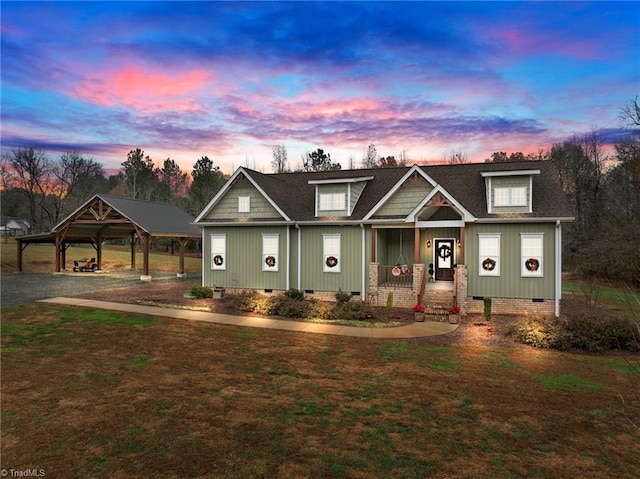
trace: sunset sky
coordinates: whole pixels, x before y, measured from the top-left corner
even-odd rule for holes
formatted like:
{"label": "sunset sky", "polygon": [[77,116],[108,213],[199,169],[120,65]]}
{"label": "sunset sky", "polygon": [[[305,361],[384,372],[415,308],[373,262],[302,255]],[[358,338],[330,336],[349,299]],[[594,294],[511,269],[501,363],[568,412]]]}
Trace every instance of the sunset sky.
{"label": "sunset sky", "polygon": [[615,142],[620,133],[619,109],[640,93],[640,3],[636,2],[384,2],[1,2],[1,117],[2,153],[30,145],[45,151],[53,158],[66,151],[79,151],[115,171],[133,148],[141,148],[159,165],[170,156],[188,173],[197,159],[206,154],[227,174],[240,165],[270,171],[273,144],[285,144],[292,167],[299,166],[301,155],[321,147],[346,168],[351,157],[358,165],[371,142],[383,156],[405,153],[411,162],[439,161],[452,150],[463,151],[470,161],[482,161],[496,151],[536,153],[570,137],[598,129],[607,143]]}

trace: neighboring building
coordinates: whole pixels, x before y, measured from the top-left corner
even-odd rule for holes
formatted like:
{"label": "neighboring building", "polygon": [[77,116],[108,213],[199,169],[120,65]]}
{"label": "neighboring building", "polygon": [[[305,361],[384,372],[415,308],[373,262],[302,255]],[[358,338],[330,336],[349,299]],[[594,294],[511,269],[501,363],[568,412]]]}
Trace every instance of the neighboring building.
{"label": "neighboring building", "polygon": [[432,303],[458,304],[462,314],[482,311],[484,297],[492,297],[493,312],[516,313],[533,311],[559,315],[561,292],[561,257],[562,223],[573,220],[553,164],[547,161],[501,162],[359,170],[265,174],[240,167],[194,221],[203,233],[203,285],[224,287],[230,290],[251,289],[269,293],[296,288],[311,296],[332,298],[336,291],[341,290],[381,305],[386,303],[388,293],[393,292],[395,305],[410,306],[422,301],[429,308]]}
{"label": "neighboring building", "polygon": [[0,233],[4,236],[22,236],[28,234],[30,229],[30,225],[27,221],[19,219],[12,218],[5,221],[7,222],[0,227]]}

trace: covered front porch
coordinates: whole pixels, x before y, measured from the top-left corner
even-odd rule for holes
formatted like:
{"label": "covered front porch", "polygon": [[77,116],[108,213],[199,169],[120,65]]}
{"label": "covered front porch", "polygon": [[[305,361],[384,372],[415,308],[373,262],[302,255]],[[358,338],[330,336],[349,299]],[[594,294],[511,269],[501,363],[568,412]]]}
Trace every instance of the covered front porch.
{"label": "covered front porch", "polygon": [[436,225],[432,227],[417,224],[409,226],[372,227],[372,256],[370,265],[369,286],[370,298],[375,304],[385,305],[390,293],[393,293],[393,302],[395,306],[412,307],[417,304],[424,304],[427,311],[436,310],[445,311],[452,306],[458,304],[457,297],[458,286],[456,273],[460,266],[464,264],[464,226]]}

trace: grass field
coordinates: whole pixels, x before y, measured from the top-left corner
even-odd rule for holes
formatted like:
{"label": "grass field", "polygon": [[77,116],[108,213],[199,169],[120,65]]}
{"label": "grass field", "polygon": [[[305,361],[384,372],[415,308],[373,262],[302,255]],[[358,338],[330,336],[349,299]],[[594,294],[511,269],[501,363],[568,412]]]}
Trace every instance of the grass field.
{"label": "grass field", "polygon": [[[46,244],[30,244],[23,250],[23,272],[55,272],[55,246]],[[129,247],[122,247],[103,245],[102,268],[106,270],[114,270],[129,269],[131,265],[131,255]],[[165,253],[151,253],[149,257],[150,270],[158,271],[178,271],[179,263],[178,251],[176,246],[175,254]],[[16,272],[16,243],[11,239],[5,244],[4,238],[0,244],[0,264],[2,272]],[[68,270],[72,268],[74,259],[88,258],[95,257],[96,253],[93,247],[89,245],[71,246],[66,253]],[[185,272],[201,273],[202,264],[201,259],[192,255],[185,255]],[[141,270],[143,262],[143,252],[136,252],[136,268]]]}
{"label": "grass field", "polygon": [[476,345],[438,346],[422,342],[358,339],[216,325],[38,304],[2,310],[2,469],[42,469],[47,477],[280,478],[631,478],[640,477],[640,435],[623,413],[620,397],[625,398],[632,418],[638,419],[638,378],[624,356],[594,356],[543,351],[524,347],[496,350]]}

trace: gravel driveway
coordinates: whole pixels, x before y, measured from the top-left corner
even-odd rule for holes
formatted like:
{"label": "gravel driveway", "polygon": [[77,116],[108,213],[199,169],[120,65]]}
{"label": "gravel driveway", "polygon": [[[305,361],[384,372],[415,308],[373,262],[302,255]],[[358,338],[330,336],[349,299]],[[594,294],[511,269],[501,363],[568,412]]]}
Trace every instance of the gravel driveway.
{"label": "gravel driveway", "polygon": [[150,287],[160,282],[192,281],[201,276],[193,274],[185,278],[177,278],[175,273],[163,272],[151,272],[152,283],[140,281],[140,272],[132,271],[119,271],[106,273],[64,273],[60,274],[46,273],[9,273],[0,275],[1,297],[0,303],[2,307],[34,302],[41,299],[63,296],[74,296],[101,290],[120,288],[141,288]]}

